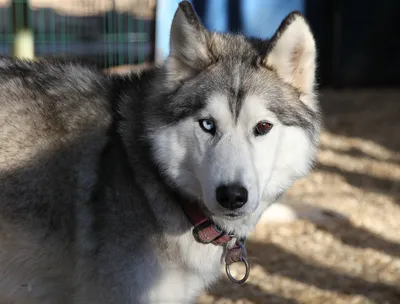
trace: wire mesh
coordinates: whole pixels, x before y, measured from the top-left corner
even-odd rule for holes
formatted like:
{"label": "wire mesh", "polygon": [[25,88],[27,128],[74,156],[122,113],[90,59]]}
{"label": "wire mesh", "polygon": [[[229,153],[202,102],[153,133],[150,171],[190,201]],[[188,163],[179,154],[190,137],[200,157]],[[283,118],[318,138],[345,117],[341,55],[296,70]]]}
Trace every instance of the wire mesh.
{"label": "wire mesh", "polygon": [[24,28],[33,33],[34,51],[35,57],[70,58],[91,62],[103,68],[114,67],[112,66],[139,64],[152,61],[154,41],[153,37],[154,25],[155,0],[41,0],[0,0],[0,55],[13,56],[13,45],[17,30]]}

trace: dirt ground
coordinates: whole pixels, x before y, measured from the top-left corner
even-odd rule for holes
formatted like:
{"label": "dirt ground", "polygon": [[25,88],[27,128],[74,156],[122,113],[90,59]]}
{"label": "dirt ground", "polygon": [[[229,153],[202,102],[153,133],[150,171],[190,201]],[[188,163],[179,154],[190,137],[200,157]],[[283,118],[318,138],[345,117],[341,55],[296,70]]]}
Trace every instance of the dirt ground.
{"label": "dirt ground", "polygon": [[239,286],[232,284],[226,278],[198,299],[198,304],[309,303],[380,303],[400,303],[400,91],[388,90],[369,90],[321,91],[322,106],[325,114],[325,126],[317,166],[310,175],[293,186],[284,201],[299,214],[298,218],[289,222],[268,222],[275,215],[282,215],[282,209],[277,209],[260,223],[248,243],[248,251],[252,266],[250,277],[246,284]]}

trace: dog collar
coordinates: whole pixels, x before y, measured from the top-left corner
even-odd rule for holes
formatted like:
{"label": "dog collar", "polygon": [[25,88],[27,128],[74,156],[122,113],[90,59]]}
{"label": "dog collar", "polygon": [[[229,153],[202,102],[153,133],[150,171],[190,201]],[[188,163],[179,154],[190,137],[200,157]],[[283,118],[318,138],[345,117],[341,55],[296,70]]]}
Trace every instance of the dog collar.
{"label": "dog collar", "polygon": [[[194,227],[192,231],[193,236],[196,241],[203,244],[210,244],[227,247],[227,245],[235,236],[225,232],[209,219],[206,216],[199,206],[198,204],[181,204],[183,210],[189,220]],[[236,242],[232,248],[227,249],[225,257],[225,268],[228,278],[233,282],[239,284],[246,282],[250,272],[250,267],[247,260],[247,254],[245,246],[245,238],[236,238]],[[244,277],[239,280],[232,276],[230,270],[230,265],[234,263],[239,263],[239,262],[243,263],[246,269]]]}

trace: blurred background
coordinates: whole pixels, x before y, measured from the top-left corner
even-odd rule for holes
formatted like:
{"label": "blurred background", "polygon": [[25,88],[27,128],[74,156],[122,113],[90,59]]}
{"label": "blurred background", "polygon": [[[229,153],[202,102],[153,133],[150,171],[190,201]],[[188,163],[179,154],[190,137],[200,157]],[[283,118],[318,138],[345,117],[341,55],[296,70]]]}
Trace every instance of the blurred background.
{"label": "blurred background", "polygon": [[[253,271],[247,284],[235,287],[224,278],[199,298],[198,304],[221,303],[253,304],[257,303],[400,303],[400,38],[398,25],[400,1],[394,0],[192,0],[196,10],[208,29],[226,32],[241,32],[247,35],[267,38],[273,34],[284,17],[293,10],[301,11],[308,19],[317,40],[318,52],[318,81],[320,88],[320,98],[325,120],[317,166],[308,177],[296,183],[282,200],[267,211],[247,244]],[[168,55],[169,27],[179,0],[13,0],[0,0],[0,55],[20,57],[30,59],[42,57],[69,58],[100,67],[108,73],[125,73],[133,69],[145,67],[161,61]]]}

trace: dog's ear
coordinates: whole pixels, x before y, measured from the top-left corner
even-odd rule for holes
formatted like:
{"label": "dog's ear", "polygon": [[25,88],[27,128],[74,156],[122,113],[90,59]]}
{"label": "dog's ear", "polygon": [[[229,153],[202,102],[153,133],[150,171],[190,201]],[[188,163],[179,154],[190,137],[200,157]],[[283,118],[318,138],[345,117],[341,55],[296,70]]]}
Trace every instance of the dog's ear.
{"label": "dog's ear", "polygon": [[314,37],[307,22],[301,13],[297,12],[293,12],[286,17],[279,27],[277,31],[271,39],[268,51],[263,62],[266,66],[274,70],[282,80],[288,83],[297,89],[301,94],[306,95],[304,101],[313,102],[313,98],[307,98],[307,95],[313,95],[315,84],[316,62],[316,49]]}
{"label": "dog's ear", "polygon": [[174,16],[172,23],[170,35],[170,53],[167,62],[168,75],[171,81],[181,81],[195,75],[212,63],[212,55],[209,49],[209,33],[204,27],[195,12],[191,4],[187,1],[182,1],[179,6]]}

